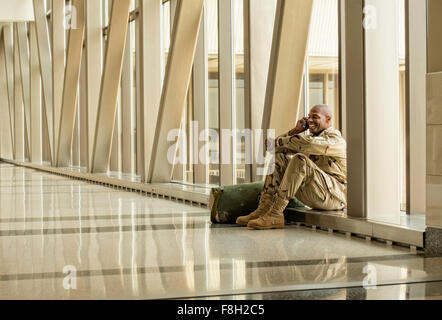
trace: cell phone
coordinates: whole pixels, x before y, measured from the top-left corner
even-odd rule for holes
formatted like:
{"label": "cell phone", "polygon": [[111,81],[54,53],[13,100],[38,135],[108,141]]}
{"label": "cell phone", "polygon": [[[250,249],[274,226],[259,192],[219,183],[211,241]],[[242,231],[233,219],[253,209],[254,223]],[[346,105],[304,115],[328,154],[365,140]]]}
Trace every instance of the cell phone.
{"label": "cell phone", "polygon": [[305,129],[308,130],[309,129],[309,125],[307,120],[305,123]]}

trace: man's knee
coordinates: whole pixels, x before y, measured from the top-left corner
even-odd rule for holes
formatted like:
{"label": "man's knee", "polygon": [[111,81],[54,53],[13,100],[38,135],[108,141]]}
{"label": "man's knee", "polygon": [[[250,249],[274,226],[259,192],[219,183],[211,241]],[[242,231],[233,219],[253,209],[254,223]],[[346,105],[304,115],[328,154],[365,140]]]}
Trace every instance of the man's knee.
{"label": "man's knee", "polygon": [[301,153],[296,153],[291,160],[295,165],[302,166],[306,166],[308,163],[309,159],[306,155]]}
{"label": "man's knee", "polygon": [[298,153],[294,155],[290,161],[288,168],[288,170],[292,173],[296,173],[296,174],[301,172],[306,173],[309,160],[307,156],[301,153]]}

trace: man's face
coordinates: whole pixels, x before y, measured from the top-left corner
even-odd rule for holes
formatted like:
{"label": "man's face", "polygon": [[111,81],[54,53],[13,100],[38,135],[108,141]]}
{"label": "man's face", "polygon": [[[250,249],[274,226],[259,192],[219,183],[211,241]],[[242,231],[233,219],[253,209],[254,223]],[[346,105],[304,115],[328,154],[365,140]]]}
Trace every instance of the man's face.
{"label": "man's face", "polygon": [[331,116],[328,115],[324,113],[321,109],[322,108],[313,107],[315,108],[312,108],[309,114],[308,120],[309,128],[310,132],[314,135],[318,135],[319,134],[324,130],[330,127],[331,125]]}

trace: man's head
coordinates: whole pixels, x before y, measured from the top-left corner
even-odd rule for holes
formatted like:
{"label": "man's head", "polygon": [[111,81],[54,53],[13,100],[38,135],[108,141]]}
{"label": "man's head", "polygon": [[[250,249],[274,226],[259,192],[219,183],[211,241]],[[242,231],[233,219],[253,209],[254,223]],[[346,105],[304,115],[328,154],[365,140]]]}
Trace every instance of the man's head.
{"label": "man's head", "polygon": [[310,110],[308,118],[309,130],[314,135],[318,135],[324,130],[328,128],[332,125],[333,110],[327,105],[316,105]]}

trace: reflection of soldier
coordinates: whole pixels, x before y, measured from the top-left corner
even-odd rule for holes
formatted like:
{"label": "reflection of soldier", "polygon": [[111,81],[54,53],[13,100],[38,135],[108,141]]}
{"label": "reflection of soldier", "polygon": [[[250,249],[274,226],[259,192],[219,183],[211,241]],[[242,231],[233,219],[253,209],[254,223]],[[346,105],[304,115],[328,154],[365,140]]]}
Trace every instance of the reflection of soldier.
{"label": "reflection of soldier", "polygon": [[[289,201],[294,196],[308,206],[315,209],[324,210],[342,210],[346,205],[346,186],[347,182],[346,171],[346,143],[340,132],[331,127],[332,119],[332,109],[326,105],[319,105],[312,108],[308,118],[304,118],[298,121],[297,126],[286,134],[279,137],[274,141],[267,141],[267,149],[275,149],[275,171],[266,177],[264,189],[261,194],[259,208],[247,216],[238,217],[237,223],[255,229],[272,229],[284,227],[284,219],[283,212]],[[306,135],[300,134],[309,128],[310,134]]]}

